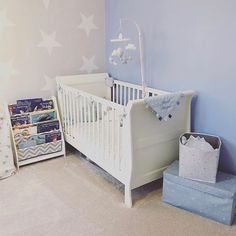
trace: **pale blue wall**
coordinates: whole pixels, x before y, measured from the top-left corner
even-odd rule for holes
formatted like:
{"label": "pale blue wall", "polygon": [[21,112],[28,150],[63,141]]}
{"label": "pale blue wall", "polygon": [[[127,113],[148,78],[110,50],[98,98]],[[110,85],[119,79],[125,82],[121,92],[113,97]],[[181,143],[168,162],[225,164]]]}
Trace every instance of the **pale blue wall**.
{"label": "pale blue wall", "polygon": [[[209,133],[221,136],[223,143],[220,168],[236,174],[236,0],[137,0],[106,0],[106,59],[108,59],[112,46],[109,39],[113,37],[117,30],[119,18],[128,17],[136,20],[143,30],[144,36],[145,58],[145,75],[149,85],[157,88],[169,90],[176,90],[193,89],[198,92],[198,98],[194,103],[193,131]],[[138,61],[134,61],[129,65],[118,67],[114,67],[107,63],[107,69],[110,74],[121,80],[135,82],[139,82],[140,78],[138,72]],[[124,30],[129,32],[129,36],[134,39],[137,39],[137,35],[133,29],[132,25],[127,22]]]}

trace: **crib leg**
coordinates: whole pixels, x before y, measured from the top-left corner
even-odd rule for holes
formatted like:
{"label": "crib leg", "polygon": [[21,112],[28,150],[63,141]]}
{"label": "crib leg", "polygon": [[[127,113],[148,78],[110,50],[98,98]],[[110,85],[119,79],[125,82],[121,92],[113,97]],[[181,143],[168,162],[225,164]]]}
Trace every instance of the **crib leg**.
{"label": "crib leg", "polygon": [[132,207],[132,197],[131,188],[129,186],[125,185],[125,205],[130,208]]}

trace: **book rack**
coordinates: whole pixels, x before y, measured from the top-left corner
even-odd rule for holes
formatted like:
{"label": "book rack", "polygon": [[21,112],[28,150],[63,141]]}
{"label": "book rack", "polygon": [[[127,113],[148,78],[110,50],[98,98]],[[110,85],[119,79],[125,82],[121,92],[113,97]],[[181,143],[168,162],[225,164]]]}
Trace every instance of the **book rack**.
{"label": "book rack", "polygon": [[[6,104],[9,111],[9,116],[11,127],[11,134],[16,167],[19,169],[19,167],[25,165],[40,161],[49,159],[60,156],[65,156],[65,143],[63,135],[60,117],[56,98],[52,97],[51,99],[47,100],[37,101],[37,99],[32,99],[18,100],[16,104]],[[40,105],[40,109],[35,105],[28,105],[24,103],[29,101],[32,101],[32,104],[36,101]],[[32,110],[27,108],[31,106],[34,108]],[[51,107],[47,106],[50,101]]]}

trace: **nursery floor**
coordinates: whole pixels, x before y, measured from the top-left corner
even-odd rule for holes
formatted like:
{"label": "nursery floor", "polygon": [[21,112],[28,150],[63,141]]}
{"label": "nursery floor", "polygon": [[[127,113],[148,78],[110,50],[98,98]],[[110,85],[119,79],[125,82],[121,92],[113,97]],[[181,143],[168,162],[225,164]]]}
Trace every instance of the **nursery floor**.
{"label": "nursery floor", "polygon": [[82,158],[78,152],[72,151],[68,154],[67,161],[63,158],[58,158],[24,167],[22,167],[17,175],[4,180],[0,181],[0,236],[6,236],[10,235],[21,236],[75,236],[90,236],[94,235],[111,236],[137,236],[142,235],[149,236],[153,235],[158,236],[215,236],[219,235],[226,236],[236,236],[236,224],[232,227],[226,226],[176,208],[172,207],[161,202],[162,181],[156,181],[138,189],[133,192],[134,198],[134,207],[131,209],[126,208],[123,202],[123,185],[118,182],[94,165]]}

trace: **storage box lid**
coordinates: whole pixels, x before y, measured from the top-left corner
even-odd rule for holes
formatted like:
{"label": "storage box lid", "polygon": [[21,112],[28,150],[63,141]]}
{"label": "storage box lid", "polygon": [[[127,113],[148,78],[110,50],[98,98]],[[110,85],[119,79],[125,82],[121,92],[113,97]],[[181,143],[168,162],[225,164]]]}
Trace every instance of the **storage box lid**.
{"label": "storage box lid", "polygon": [[164,179],[186,187],[206,193],[222,198],[234,198],[236,195],[236,176],[228,174],[222,172],[218,172],[217,177],[217,181],[215,184],[202,182],[198,181],[195,181],[183,178],[179,176],[179,161],[174,161],[176,162],[172,163],[164,173]]}

